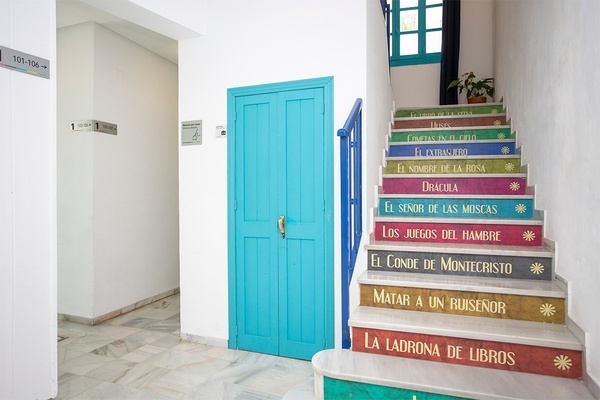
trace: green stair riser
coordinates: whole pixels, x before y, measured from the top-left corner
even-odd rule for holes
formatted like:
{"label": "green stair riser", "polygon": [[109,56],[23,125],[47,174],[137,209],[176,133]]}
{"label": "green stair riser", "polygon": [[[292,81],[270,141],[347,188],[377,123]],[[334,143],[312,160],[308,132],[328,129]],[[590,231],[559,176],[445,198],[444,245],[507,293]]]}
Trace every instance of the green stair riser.
{"label": "green stair riser", "polygon": [[365,383],[331,378],[324,375],[324,400],[338,400],[342,399],[363,400],[389,399],[402,400],[469,400],[466,398],[453,396],[406,389]]}
{"label": "green stair riser", "polygon": [[513,174],[519,172],[520,166],[520,157],[504,157],[493,159],[423,159],[419,160],[407,159],[400,160],[388,159],[384,171],[385,174]]}
{"label": "green stair riser", "polygon": [[494,293],[407,287],[376,285],[360,284],[360,304],[364,306],[416,311],[505,319],[561,324],[565,324],[565,302],[564,298],[519,295],[502,293]]}
{"label": "green stair riser", "polygon": [[487,114],[493,114],[502,113],[503,109],[502,105],[496,104],[491,104],[489,105],[475,106],[433,107],[418,109],[397,110],[394,115],[395,118],[413,118],[428,117],[451,116],[463,116]]}
{"label": "green stair riser", "polygon": [[473,140],[491,140],[514,139],[515,135],[510,133],[510,128],[491,128],[488,129],[432,130],[420,131],[398,132],[392,131],[390,141],[394,143],[403,142],[433,142]]}

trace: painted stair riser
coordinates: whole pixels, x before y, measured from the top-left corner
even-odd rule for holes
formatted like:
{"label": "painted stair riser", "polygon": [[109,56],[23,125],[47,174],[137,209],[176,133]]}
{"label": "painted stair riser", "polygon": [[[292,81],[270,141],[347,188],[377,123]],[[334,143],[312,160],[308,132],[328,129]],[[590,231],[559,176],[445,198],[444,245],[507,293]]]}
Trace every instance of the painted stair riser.
{"label": "painted stair riser", "polygon": [[542,226],[524,223],[520,225],[486,224],[446,223],[403,222],[385,221],[376,221],[375,226],[375,239],[383,241],[433,243],[489,244],[500,245],[535,246],[542,246]]}
{"label": "painted stair riser", "polygon": [[410,117],[408,118],[423,117],[450,116],[463,116],[487,114],[496,114],[504,112],[501,104],[487,104],[489,105],[472,106],[464,105],[466,106],[448,107],[429,107],[417,109],[412,109],[398,110],[394,113],[394,117],[397,118]]}
{"label": "painted stair riser", "polygon": [[482,158],[470,159],[418,159],[400,160],[388,159],[384,171],[385,174],[437,174],[441,175],[446,174],[513,174],[520,171],[520,159],[517,155],[516,157],[505,157],[489,159]]}
{"label": "painted stair riser", "polygon": [[509,128],[473,128],[469,129],[437,130],[401,131],[400,132],[392,131],[390,138],[390,142],[396,143],[419,142],[439,142],[459,140],[463,141],[466,140],[499,140],[512,139],[515,137],[511,133]]}
{"label": "painted stair riser", "polygon": [[417,217],[452,218],[501,219],[531,219],[533,215],[533,199],[504,199],[450,198],[380,198],[378,212],[380,216]]}
{"label": "painted stair riser", "polygon": [[468,177],[446,178],[442,177],[426,178],[412,178],[408,177],[398,178],[389,178],[385,177],[382,182],[382,194],[428,194],[435,195],[444,194],[467,195],[478,195],[482,194],[497,195],[524,195],[526,192],[526,178],[520,177]]}
{"label": "painted stair riser", "polygon": [[522,279],[548,281],[552,280],[552,258],[544,257],[503,256],[495,255],[460,254],[425,252],[377,250],[368,250],[368,270],[373,271],[400,272],[409,272],[421,274],[463,276],[489,278]]}
{"label": "painted stair riser", "polygon": [[449,395],[385,386],[354,381],[348,381],[324,376],[324,400],[329,400],[352,399],[358,400],[379,399],[414,400],[469,400],[466,398],[453,396]]}
{"label": "painted stair riser", "polygon": [[561,324],[565,324],[565,300],[561,298],[537,296],[530,296],[500,293],[475,292],[454,290],[422,288],[376,285],[360,284],[360,305],[364,306],[394,309],[481,317]]}
{"label": "painted stair riser", "polygon": [[411,156],[420,157],[455,157],[466,156],[489,155],[506,155],[515,154],[515,142],[501,142],[499,143],[446,143],[426,144],[428,143],[393,145],[389,146],[388,155],[391,157],[407,157]]}
{"label": "painted stair riser", "polygon": [[393,126],[394,129],[413,129],[417,128],[434,129],[454,128],[476,126],[500,126],[507,125],[507,121],[505,116],[489,116],[484,117],[446,118],[442,117],[415,119],[395,120]]}
{"label": "painted stair riser", "polygon": [[575,379],[582,379],[582,351],[560,349],[520,344],[498,342],[475,339],[470,339],[395,331],[353,327],[352,332],[352,350],[356,351],[457,364],[519,372],[531,373]]}

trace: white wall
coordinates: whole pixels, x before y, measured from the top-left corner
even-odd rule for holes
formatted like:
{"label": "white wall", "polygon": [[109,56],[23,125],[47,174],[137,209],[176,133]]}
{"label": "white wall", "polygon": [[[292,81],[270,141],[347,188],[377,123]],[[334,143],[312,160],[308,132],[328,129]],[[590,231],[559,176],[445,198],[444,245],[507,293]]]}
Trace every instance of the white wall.
{"label": "white wall", "polygon": [[600,146],[597,111],[600,107],[600,69],[600,44],[597,39],[600,35],[597,17],[600,13],[600,3],[592,0],[534,2],[526,0],[496,1],[496,59],[497,97],[504,95],[504,100],[523,151],[523,162],[529,165],[529,183],[536,186],[536,208],[546,210],[545,236],[557,242],[556,272],[569,281],[569,315],[587,334],[587,370],[596,383],[600,382],[600,319],[596,310],[600,300],[600,270],[597,264],[597,249],[600,242],[600,219],[597,209],[600,202],[600,191],[596,174],[600,171],[600,160],[596,151]]}
{"label": "white wall", "polygon": [[50,63],[50,80],[0,68],[0,312],[2,319],[0,326],[0,399],[48,399],[57,395],[56,264],[56,193],[55,189],[56,135],[56,103],[55,0],[2,0],[0,4],[0,45],[48,59]]}
{"label": "white wall", "polygon": [[367,253],[363,245],[370,243],[370,235],[373,231],[373,212],[377,205],[376,195],[381,184],[379,171],[384,162],[383,151],[386,145],[386,137],[390,130],[393,108],[393,92],[391,87],[385,23],[379,1],[367,1],[366,57],[367,75],[366,100],[363,105],[365,114],[364,120],[363,143],[363,234],[352,281],[350,305],[350,314],[359,305],[360,297],[359,287],[356,281],[360,274],[367,269]]}
{"label": "white wall", "polygon": [[[459,69],[459,77],[463,72],[473,71],[477,77],[494,77],[493,61],[494,47],[494,0],[461,0],[461,31]],[[411,66],[396,67],[392,68],[392,86],[394,87],[396,107],[409,107],[433,105],[439,104],[440,63]],[[459,103],[467,103],[464,92],[459,98]]]}
{"label": "white wall", "polygon": [[[227,122],[226,98],[227,88],[329,76],[334,76],[334,126],[336,130],[342,126],[356,98],[361,97],[369,105],[366,91],[367,73],[366,25],[367,3],[360,0],[334,0],[323,2],[319,0],[288,0],[283,8],[281,1],[267,0],[252,2],[234,0],[225,2],[211,1],[206,9],[210,17],[205,37],[181,41],[179,49],[180,84],[180,120],[203,120],[204,134],[202,145],[180,147],[180,184],[181,296],[182,333],[216,339],[224,343],[228,336],[227,252],[227,176],[226,139],[215,139],[214,127]],[[335,266],[339,269],[339,210],[335,211]],[[381,112],[378,99],[364,111]],[[339,174],[335,173],[335,200],[339,198]],[[339,165],[337,140],[335,140],[335,169]],[[379,71],[383,68],[375,62],[368,71]],[[369,0],[369,15],[374,7],[375,0]],[[335,323],[339,330],[339,303]],[[339,287],[336,287],[336,301],[339,301]],[[368,126],[377,125],[375,116]],[[335,338],[339,344],[339,331]]]}
{"label": "white wall", "polygon": [[[177,118],[177,66],[94,22],[60,29],[58,34],[60,72],[58,132],[59,148],[59,311],[64,314],[89,318],[99,317],[142,300],[177,288],[179,284],[178,235]],[[118,125],[118,135],[88,132],[69,132],[70,121],[92,118]]]}

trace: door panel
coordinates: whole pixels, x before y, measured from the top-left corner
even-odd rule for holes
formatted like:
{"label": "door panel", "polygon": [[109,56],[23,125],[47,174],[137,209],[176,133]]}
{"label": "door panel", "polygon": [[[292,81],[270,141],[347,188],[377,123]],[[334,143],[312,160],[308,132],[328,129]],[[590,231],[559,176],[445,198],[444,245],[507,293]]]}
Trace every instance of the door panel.
{"label": "door panel", "polygon": [[277,354],[271,349],[277,349],[278,344],[278,310],[271,299],[278,296],[278,260],[277,255],[278,237],[272,228],[276,212],[276,198],[275,194],[277,178],[275,161],[273,157],[276,153],[276,110],[273,106],[273,95],[243,96],[237,103],[236,111],[239,117],[236,123],[236,130],[244,133],[235,136],[236,148],[243,149],[236,163],[236,189],[237,204],[235,216],[236,222],[236,234],[235,245],[237,277],[236,282],[237,301],[238,347],[254,351]]}

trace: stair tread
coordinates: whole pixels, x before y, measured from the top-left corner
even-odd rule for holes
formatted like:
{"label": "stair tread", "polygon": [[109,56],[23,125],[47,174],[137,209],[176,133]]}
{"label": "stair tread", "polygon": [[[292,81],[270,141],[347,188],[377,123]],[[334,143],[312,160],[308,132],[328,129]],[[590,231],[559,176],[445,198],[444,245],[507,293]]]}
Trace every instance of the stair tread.
{"label": "stair tread", "polygon": [[[459,127],[433,128],[392,128],[391,131],[393,133],[425,132],[434,131],[451,131],[474,130],[486,130],[509,129],[512,127],[509,125],[483,125],[479,126],[474,124],[473,126]],[[407,119],[405,118],[398,118],[401,119]],[[418,118],[411,118],[414,119],[420,119]]]}
{"label": "stair tread", "polygon": [[400,272],[374,271],[365,271],[357,278],[358,284],[364,284],[434,289],[492,293],[562,298],[566,298],[566,293],[551,281],[535,281],[508,279],[444,275],[423,274]]}
{"label": "stair tread", "polygon": [[485,255],[490,254],[509,256],[542,257],[550,258],[553,257],[553,252],[543,247],[506,246],[494,245],[468,244],[442,243],[419,243],[415,242],[409,243],[379,241],[371,240],[370,244],[366,244],[365,247],[368,250],[411,251],[462,254],[481,254]]}
{"label": "stair tread", "polygon": [[534,213],[534,217],[531,219],[484,219],[448,218],[437,218],[409,217],[387,216],[377,216],[373,218],[373,222],[398,222],[421,223],[438,223],[461,224],[478,225],[476,224],[491,225],[543,225],[543,221],[539,213]]}
{"label": "stair tread", "polygon": [[520,372],[515,372],[443,363],[383,355],[363,353],[340,349],[331,349],[319,352],[312,359],[313,368],[317,375],[331,378],[440,394],[458,396],[475,399],[529,399],[533,400],[564,399],[595,399],[581,381]]}
{"label": "stair tread", "polygon": [[578,351],[582,351],[582,345],[565,325],[517,320],[486,318],[471,316],[390,309],[362,306],[358,306],[352,314],[349,320],[349,326],[433,335],[482,340],[506,343],[558,348]]}
{"label": "stair tread", "polygon": [[382,178],[391,179],[409,179],[422,178],[445,179],[451,178],[472,179],[477,179],[500,178],[526,178],[528,174],[524,173],[516,172],[517,173],[503,174],[484,174],[486,175],[478,174],[442,174],[444,175],[436,174],[382,174]]}
{"label": "stair tread", "polygon": [[440,199],[444,198],[453,199],[499,199],[503,200],[516,199],[534,199],[534,194],[516,195],[499,195],[477,194],[460,195],[438,194],[412,194],[390,193],[388,194],[378,194],[378,198],[407,198],[414,199],[412,198],[421,199],[423,198],[428,199],[430,198],[435,199]]}
{"label": "stair tread", "polygon": [[520,154],[510,154],[506,155],[485,155],[463,156],[448,156],[444,157],[426,156],[398,156],[386,157],[386,161],[428,161],[432,160],[434,161],[447,160],[445,161],[454,160],[475,160],[484,159],[488,160],[505,159],[509,159],[520,158]]}
{"label": "stair tread", "polygon": [[436,141],[422,141],[400,142],[389,142],[389,146],[437,146],[441,145],[462,144],[490,144],[509,143],[513,143],[517,140],[513,139],[506,139],[484,140],[458,140]]}

